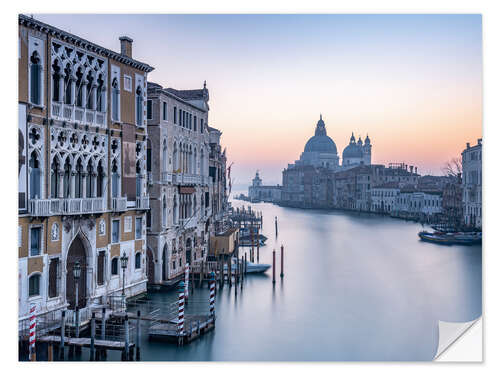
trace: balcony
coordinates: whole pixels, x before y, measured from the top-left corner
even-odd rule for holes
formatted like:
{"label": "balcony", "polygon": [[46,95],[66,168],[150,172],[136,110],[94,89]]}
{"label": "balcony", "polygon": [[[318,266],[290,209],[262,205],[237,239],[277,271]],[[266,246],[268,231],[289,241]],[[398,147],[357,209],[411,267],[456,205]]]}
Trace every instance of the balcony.
{"label": "balcony", "polygon": [[67,199],[33,199],[29,201],[29,205],[30,213],[34,216],[70,215],[77,214],[83,214],[100,213],[105,211],[105,200],[102,198],[69,198]]}
{"label": "balcony", "polygon": [[144,210],[148,210],[149,208],[149,196],[142,196],[140,197],[136,197],[136,209]]}
{"label": "balcony", "polygon": [[125,197],[113,197],[112,200],[112,211],[115,212],[122,212],[126,211],[127,205],[127,198]]}
{"label": "balcony", "polygon": [[197,185],[201,184],[202,180],[202,176],[198,175],[182,173],[177,173],[179,174],[173,174],[172,177],[172,181],[174,184],[183,185]]}
{"label": "balcony", "polygon": [[101,127],[105,127],[106,123],[106,113],[90,109],[79,107],[72,105],[63,104],[58,102],[52,102],[51,109],[51,117],[63,121],[74,122]]}
{"label": "balcony", "polygon": [[162,172],[161,175],[161,179],[162,183],[172,183],[174,175],[170,172]]}

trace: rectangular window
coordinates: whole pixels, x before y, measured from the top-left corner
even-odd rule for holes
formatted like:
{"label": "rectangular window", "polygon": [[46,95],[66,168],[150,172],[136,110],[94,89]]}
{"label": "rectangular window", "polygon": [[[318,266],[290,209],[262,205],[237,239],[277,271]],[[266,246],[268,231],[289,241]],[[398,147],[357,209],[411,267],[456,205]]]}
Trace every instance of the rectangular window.
{"label": "rectangular window", "polygon": [[174,106],[174,113],[173,111],[174,117],[174,124],[177,124],[177,107]]}
{"label": "rectangular window", "polygon": [[197,131],[197,116],[194,116],[194,129],[192,130]]}
{"label": "rectangular window", "polygon": [[147,119],[150,120],[152,119],[152,100],[147,100]]}
{"label": "rectangular window", "polygon": [[141,239],[142,237],[142,217],[136,217],[135,222],[135,238],[137,239]]}
{"label": "rectangular window", "polygon": [[172,263],[172,269],[174,269],[175,271],[176,265],[175,261],[174,260]]}
{"label": "rectangular window", "polygon": [[130,76],[126,75],[125,74],[123,78],[124,86],[124,90],[131,92],[132,90],[132,78]]}
{"label": "rectangular window", "polygon": [[50,260],[49,267],[49,285],[48,290],[49,298],[53,298],[57,296],[58,294],[58,286],[59,264],[59,258],[55,258]]}
{"label": "rectangular window", "polygon": [[36,256],[40,255],[41,251],[41,228],[39,227],[34,227],[36,228],[31,228],[30,233],[30,256]]}
{"label": "rectangular window", "polygon": [[113,220],[112,223],[112,243],[118,243],[119,241],[120,224],[120,220]]}
{"label": "rectangular window", "polygon": [[38,274],[34,274],[36,275],[32,275],[29,279],[29,297],[36,296],[40,295],[40,280],[41,276]]}
{"label": "rectangular window", "polygon": [[204,120],[202,117],[200,120],[200,132],[203,133],[204,124]]}
{"label": "rectangular window", "polygon": [[167,108],[167,103],[165,102],[163,102],[163,120],[166,121],[167,121],[167,113],[168,115]]}

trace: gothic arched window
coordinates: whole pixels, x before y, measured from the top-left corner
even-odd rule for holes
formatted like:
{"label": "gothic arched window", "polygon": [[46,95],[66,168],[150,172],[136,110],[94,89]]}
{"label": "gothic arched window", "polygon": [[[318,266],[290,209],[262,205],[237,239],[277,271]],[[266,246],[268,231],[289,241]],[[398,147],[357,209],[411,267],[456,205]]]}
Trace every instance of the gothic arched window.
{"label": "gothic arched window", "polygon": [[102,165],[102,161],[100,161],[97,168],[97,191],[96,193],[97,197],[103,197],[104,183],[104,171]]}
{"label": "gothic arched window", "polygon": [[104,102],[103,104],[104,98],[104,94],[103,90],[104,86],[104,80],[102,79],[102,75],[99,75],[97,82],[96,102],[96,107],[97,111],[102,112],[104,112]]}
{"label": "gothic arched window", "polygon": [[162,226],[165,227],[167,226],[167,207],[166,198],[164,195],[162,201]]}
{"label": "gothic arched window", "polygon": [[75,184],[75,198],[82,198],[83,188],[83,172],[84,174],[83,166],[81,160],[82,159],[78,159],[76,167]]}
{"label": "gothic arched window", "polygon": [[59,170],[60,168],[59,163],[57,157],[55,157],[51,166],[51,197],[54,198],[58,198],[59,190]]}
{"label": "gothic arched window", "polygon": [[71,175],[71,165],[68,157],[65,162],[64,167],[63,185],[64,193],[63,191],[64,198],[69,198],[71,194],[70,185],[71,187],[71,179],[70,181]]}
{"label": "gothic arched window", "polygon": [[31,155],[29,163],[30,169],[30,199],[37,199],[41,198],[41,186],[40,181],[41,179],[40,162],[35,151]]}
{"label": "gothic arched window", "polygon": [[114,198],[118,197],[119,178],[118,173],[118,168],[116,160],[113,160],[112,167],[112,197],[114,197]]}
{"label": "gothic arched window", "polygon": [[32,55],[30,59],[30,99],[31,103],[39,105],[41,104],[42,84],[42,69],[40,57],[36,51]]}
{"label": "gothic arched window", "polygon": [[142,190],[142,179],[141,172],[140,161],[137,161],[136,166],[136,196],[141,196]]}
{"label": "gothic arched window", "polygon": [[112,119],[115,121],[119,121],[120,117],[119,116],[119,106],[120,92],[118,84],[118,81],[115,77],[112,82]]}
{"label": "gothic arched window", "polygon": [[71,68],[70,64],[67,64],[64,70],[65,75],[64,80],[64,103],[69,105],[73,104],[72,93],[72,85],[71,72]]}
{"label": "gothic arched window", "polygon": [[162,155],[162,162],[163,168],[162,168],[165,173],[167,170],[167,161],[168,157],[167,152],[167,142],[165,138],[163,142]]}
{"label": "gothic arched window", "polygon": [[93,185],[92,181],[93,179],[94,169],[92,164],[92,160],[89,160],[87,168],[86,187],[86,197],[88,198],[92,198],[93,196]]}
{"label": "gothic arched window", "polygon": [[144,125],[143,124],[143,99],[142,90],[140,86],[138,86],[136,92],[136,124],[140,126]]}
{"label": "gothic arched window", "polygon": [[76,83],[76,106],[81,107],[83,107],[83,74],[81,70],[81,68],[79,68],[76,74],[77,78]]}
{"label": "gothic arched window", "polygon": [[86,108],[89,109],[95,109],[94,106],[94,96],[93,98],[94,90],[93,85],[94,81],[94,77],[92,75],[90,71],[89,72],[86,78],[87,82],[86,89],[87,94],[86,103]]}
{"label": "gothic arched window", "polygon": [[57,102],[61,101],[60,94],[60,86],[61,72],[61,68],[58,64],[58,60],[55,60],[55,61],[52,66],[53,70],[52,79],[52,100]]}
{"label": "gothic arched window", "polygon": [[177,197],[174,197],[173,208],[173,223],[176,224],[177,224],[177,216],[178,218],[177,211]]}

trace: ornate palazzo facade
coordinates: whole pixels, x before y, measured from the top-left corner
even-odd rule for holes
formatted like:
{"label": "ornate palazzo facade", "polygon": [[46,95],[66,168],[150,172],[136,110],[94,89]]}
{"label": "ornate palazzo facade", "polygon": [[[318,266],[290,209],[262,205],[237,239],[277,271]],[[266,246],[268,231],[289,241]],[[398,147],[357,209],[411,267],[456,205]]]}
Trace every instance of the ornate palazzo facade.
{"label": "ornate palazzo facade", "polygon": [[[112,51],[24,15],[19,15],[19,231],[18,235],[19,259],[19,315],[21,320],[26,318],[30,304],[37,304],[37,313],[42,314],[49,311],[75,307],[75,283],[72,272],[75,263],[79,262],[83,272],[79,282],[78,307],[87,312],[89,306],[103,304],[105,297],[120,292],[124,284],[126,295],[134,295],[146,291],[146,212],[149,207],[146,166],[147,140],[146,111],[147,94],[146,89],[147,75],[153,68],[132,58],[132,39],[121,37],[121,53]],[[123,280],[119,259],[123,255],[129,257]]]}

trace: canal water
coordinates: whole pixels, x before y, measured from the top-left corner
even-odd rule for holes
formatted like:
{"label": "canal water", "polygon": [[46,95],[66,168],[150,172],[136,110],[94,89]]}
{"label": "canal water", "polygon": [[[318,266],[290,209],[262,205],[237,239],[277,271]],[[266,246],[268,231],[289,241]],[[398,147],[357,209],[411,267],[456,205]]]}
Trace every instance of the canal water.
{"label": "canal water", "polygon": [[[260,263],[272,264],[272,250],[277,249],[277,282],[273,287],[271,269],[262,275],[248,275],[236,296],[234,289],[227,286],[217,292],[216,307],[217,318],[216,329],[190,344],[180,348],[175,345],[148,341],[145,336],[142,343],[142,360],[155,361],[406,361],[432,360],[438,347],[438,320],[461,322],[478,318],[482,313],[482,251],[480,246],[440,246],[419,241],[417,234],[422,225],[386,217],[337,211],[307,210],[280,207],[267,203],[252,204],[252,208],[264,214],[263,232],[268,238],[266,245],[260,249]],[[284,279],[279,278],[279,246],[285,246]],[[173,301],[177,298],[175,293],[150,293],[152,299]],[[195,299],[208,301],[208,288],[195,289]],[[274,216],[278,217],[279,235],[274,237]],[[247,202],[233,200],[233,207],[249,206]],[[108,353],[108,359],[120,360],[119,354]],[[145,322],[142,332],[147,333]]]}

